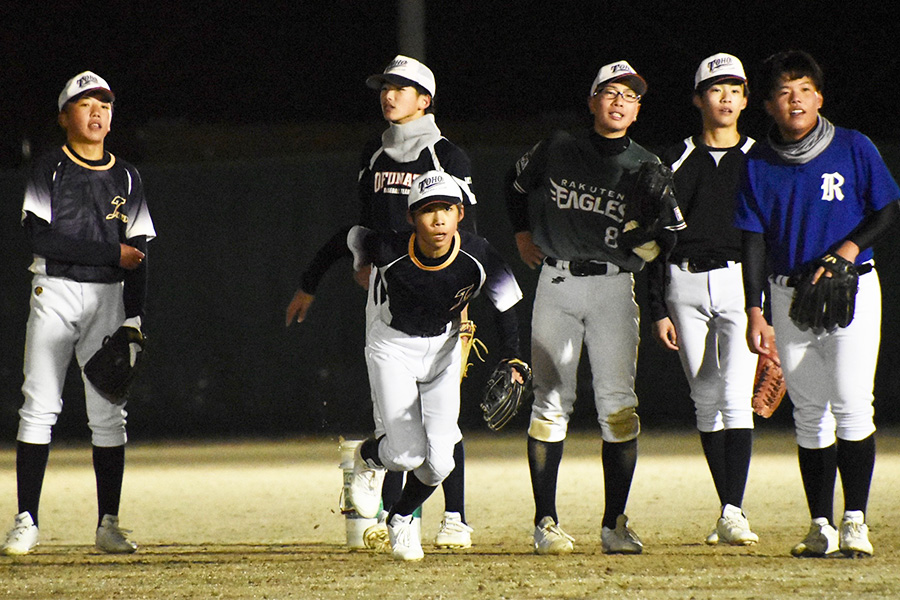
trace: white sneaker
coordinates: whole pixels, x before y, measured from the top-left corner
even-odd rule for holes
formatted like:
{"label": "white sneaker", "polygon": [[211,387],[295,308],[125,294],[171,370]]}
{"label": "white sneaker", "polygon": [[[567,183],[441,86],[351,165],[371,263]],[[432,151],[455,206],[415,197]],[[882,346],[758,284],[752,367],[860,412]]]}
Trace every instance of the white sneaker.
{"label": "white sneaker", "polygon": [[534,549],[536,554],[543,555],[554,555],[567,554],[572,552],[574,548],[574,538],[564,532],[551,516],[545,516],[534,529]]}
{"label": "white sneaker", "polygon": [[402,516],[396,513],[388,524],[388,531],[393,557],[399,560],[410,561],[416,561],[424,558],[424,553],[419,539],[412,528],[413,515]]}
{"label": "white sneaker", "polygon": [[868,528],[864,520],[864,514],[860,511],[846,511],[844,515],[840,528],[840,534],[839,549],[846,556],[852,558],[860,558],[871,557],[874,553],[873,547],[868,538]]}
{"label": "white sneaker", "polygon": [[471,547],[472,543],[471,538],[472,528],[466,524],[462,522],[460,513],[456,512],[445,512],[440,529],[435,539],[435,546],[439,548],[462,549]]}
{"label": "white sneaker", "polygon": [[378,517],[378,522],[365,530],[363,534],[363,541],[366,547],[377,552],[389,552],[391,548],[388,530],[385,520],[388,514],[387,511],[382,510]]}
{"label": "white sneaker", "polygon": [[839,538],[838,533],[833,526],[831,526],[826,518],[820,517],[812,520],[810,528],[805,538],[791,549],[791,554],[796,557],[823,557],[833,553],[839,549]]}
{"label": "white sneaker", "polygon": [[381,499],[381,491],[386,471],[383,467],[368,463],[361,456],[360,451],[362,444],[355,449],[352,479],[348,492],[348,498],[358,515],[364,518],[374,518],[379,514]]}
{"label": "white sneaker", "polygon": [[727,503],[723,508],[722,515],[718,520],[716,529],[719,543],[741,546],[756,544],[759,536],[751,531],[749,523],[746,517],[740,508]]}
{"label": "white sneaker", "polygon": [[115,554],[121,554],[134,553],[137,548],[137,544],[126,537],[132,531],[119,528],[118,516],[106,514],[102,518],[101,523],[96,532],[95,544],[97,548],[105,552]]}
{"label": "white sneaker", "polygon": [[8,533],[4,544],[0,553],[7,555],[21,555],[28,554],[38,543],[39,532],[29,512],[25,511],[15,516],[14,526]]}
{"label": "white sneaker", "polygon": [[623,513],[617,517],[615,529],[610,529],[604,526],[601,531],[601,547],[603,552],[607,554],[641,554],[643,549],[643,543],[634,531],[627,526],[628,518]]}

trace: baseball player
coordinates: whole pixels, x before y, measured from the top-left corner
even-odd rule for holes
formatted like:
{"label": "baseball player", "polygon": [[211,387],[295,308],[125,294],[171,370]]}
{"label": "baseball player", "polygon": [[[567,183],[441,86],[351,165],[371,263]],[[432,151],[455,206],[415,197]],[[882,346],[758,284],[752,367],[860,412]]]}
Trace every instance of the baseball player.
{"label": "baseball player", "polygon": [[673,168],[677,198],[688,227],[678,235],[678,241],[667,261],[654,261],[648,268],[648,285],[654,337],[666,349],[678,351],[691,390],[701,442],[722,508],[714,531],[706,538],[707,543],[752,544],[758,540],[741,508],[748,473],[752,444],[753,417],[751,401],[757,356],[748,351],[745,339],[747,321],[742,288],[740,231],[733,227],[734,198],[747,153],[755,141],[738,132],[738,119],[747,105],[747,82],[742,62],[733,55],[721,53],[704,58],[695,73],[693,102],[702,116],[702,134],[687,138],[661,155],[664,163]]}
{"label": "baseball player", "polygon": [[[557,478],[568,424],[576,396],[576,373],[583,344],[590,358],[598,420],[602,430],[605,504],[601,535],[603,553],[641,554],[643,543],[629,527],[624,513],[636,463],[640,427],[634,383],[639,335],[639,313],[634,297],[634,273],[642,269],[645,260],[617,243],[623,227],[628,191],[641,162],[659,162],[657,157],[630,139],[626,132],[637,117],[648,85],[625,60],[603,65],[591,85],[588,105],[593,116],[593,128],[573,134],[559,131],[535,146],[516,163],[506,198],[520,256],[530,268],[542,266],[533,309],[532,350],[535,395],[528,433],[528,456],[535,502],[534,550],[539,554],[571,553],[574,539],[560,528],[555,502]],[[672,215],[672,229],[684,227],[679,215]]]}
{"label": "baseball player", "polygon": [[417,535],[411,535],[412,514],[454,469],[454,447],[462,437],[458,425],[461,362],[459,332],[460,314],[471,299],[483,290],[497,311],[497,327],[503,341],[499,352],[502,358],[518,358],[517,319],[513,306],[523,297],[508,266],[486,240],[456,228],[464,216],[463,191],[450,174],[432,169],[415,178],[408,198],[409,218],[416,228],[412,234],[355,227],[349,233],[347,245],[353,251],[355,268],[372,263],[375,267],[372,287],[373,311],[366,338],[366,360],[377,414],[381,415],[381,431],[358,447],[354,463],[354,475],[349,491],[350,500],[360,514],[375,514],[381,491],[370,483],[379,479],[384,470],[409,472],[400,498],[394,503],[386,520],[393,557],[403,560],[420,560],[424,555]]}
{"label": "baseball player", "polygon": [[[878,275],[874,270],[859,276],[855,317],[849,325],[831,331],[801,330],[789,317],[793,291],[787,277],[802,272],[829,252],[858,265],[873,265],[872,245],[897,217],[900,191],[872,142],[861,133],[834,126],[819,112],[823,105],[823,73],[814,59],[803,51],[777,53],[764,61],[761,77],[765,109],[775,122],[766,142],[751,149],[737,199],[735,225],[743,230],[743,271],[748,318],[747,341],[753,353],[768,354],[774,342],[761,308],[762,289],[766,283],[766,261],[771,265],[772,323],[780,359],[792,404],[801,474],[812,522],[806,537],[791,550],[794,556],[825,556],[839,550],[847,556],[872,556],[865,515],[875,457],[873,390],[880,335],[881,297]],[[837,470],[841,476],[845,508],[838,532],[833,521],[833,497]]]}
{"label": "baseball player", "polygon": [[[407,218],[407,200],[412,180],[425,171],[435,169],[451,174],[464,191],[466,216],[463,227],[475,233],[475,197],[471,189],[471,163],[466,154],[442,135],[434,120],[435,77],[427,66],[409,57],[398,55],[388,64],[383,73],[371,76],[365,81],[368,87],[379,90],[382,115],[389,125],[382,135],[368,144],[363,150],[358,181],[358,191],[361,212],[360,225],[380,231],[412,231]],[[463,548],[471,546],[472,529],[466,522],[464,496],[464,447],[461,439],[454,452],[456,468],[444,481],[445,513],[435,542],[438,547]],[[318,252],[301,279],[301,285],[287,309],[286,324],[303,321],[322,277],[335,261],[350,255],[346,245],[347,227],[337,232]],[[403,484],[403,473],[389,473],[383,485],[383,511],[379,524],[365,539],[375,547],[387,542],[387,528],[383,521],[389,509],[398,498]],[[356,273],[357,281],[368,288],[371,269],[367,265]],[[367,304],[367,314],[373,311],[373,299],[370,294]],[[381,432],[380,416],[375,412],[376,431]]]}
{"label": "baseball player", "polygon": [[[2,548],[3,554],[14,555],[29,553],[38,544],[38,509],[53,427],[63,406],[61,395],[72,352],[82,368],[107,337],[124,324],[139,329],[143,313],[147,274],[147,242],[156,236],[137,169],[104,150],[104,141],[110,129],[114,95],[106,81],[88,70],[68,80],[58,99],[59,123],[66,133],[67,143],[38,159],[27,182],[21,218],[35,258],[29,269],[33,274],[24,361],[24,402],[20,411],[16,462],[19,512]],[[93,458],[98,497],[98,523],[95,546],[108,553],[132,553],[137,546],[118,525],[126,439],[124,406],[109,402],[83,377],[88,424],[92,432]]]}

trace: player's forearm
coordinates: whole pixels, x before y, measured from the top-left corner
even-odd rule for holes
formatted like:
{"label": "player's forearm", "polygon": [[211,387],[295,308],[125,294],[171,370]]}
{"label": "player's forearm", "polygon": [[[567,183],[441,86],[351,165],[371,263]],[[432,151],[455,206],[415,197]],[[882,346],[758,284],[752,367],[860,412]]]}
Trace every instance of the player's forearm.
{"label": "player's forearm", "polygon": [[506,193],[506,204],[507,212],[515,233],[530,230],[530,225],[528,213],[528,195],[524,194],[514,187],[513,183],[516,177],[516,171],[514,167],[508,172],[504,182]]}
{"label": "player's forearm", "polygon": [[310,294],[314,294],[321,280],[334,263],[343,258],[353,256],[347,245],[347,237],[350,227],[344,227],[334,234],[317,252],[312,261],[301,277],[299,288]]}
{"label": "player's forearm", "polygon": [[653,261],[647,265],[648,301],[650,316],[652,321],[658,321],[668,316],[667,306],[665,301],[666,285],[666,274],[667,264],[664,257],[660,256],[657,260]]}
{"label": "player's forearm", "polygon": [[853,242],[861,250],[868,248],[875,244],[889,229],[896,220],[900,211],[900,201],[895,201],[878,211],[868,215],[852,233],[848,236],[847,241]]}
{"label": "player's forearm", "polygon": [[124,280],[123,293],[123,299],[126,318],[143,317],[146,299],[148,276],[148,254],[146,237],[141,236],[127,240],[127,243],[144,253],[144,258],[136,269],[126,271]]}
{"label": "player's forearm", "polygon": [[106,266],[113,265],[118,266],[120,255],[119,242],[111,243],[100,241],[73,238],[54,231],[52,227],[42,219],[29,215],[25,221],[25,230],[33,253],[48,259],[64,263],[95,266]]}
{"label": "player's forearm", "polygon": [[501,360],[504,359],[521,358],[519,346],[518,323],[518,319],[515,307],[512,307],[503,312],[497,311],[495,315],[495,324],[500,337],[500,346],[499,355]]}
{"label": "player's forearm", "polygon": [[765,244],[763,234],[754,232],[744,231],[742,235],[742,274],[745,297],[745,309],[757,308],[761,310],[763,294],[766,284],[766,267]]}

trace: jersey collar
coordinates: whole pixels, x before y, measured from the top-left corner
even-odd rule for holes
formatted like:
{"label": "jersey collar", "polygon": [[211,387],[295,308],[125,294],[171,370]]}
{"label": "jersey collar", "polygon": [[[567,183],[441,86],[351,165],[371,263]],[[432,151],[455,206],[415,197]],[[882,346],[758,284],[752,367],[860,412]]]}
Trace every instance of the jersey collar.
{"label": "jersey collar", "polygon": [[441,270],[450,265],[456,258],[460,249],[460,235],[458,231],[454,235],[453,246],[450,252],[442,258],[440,264],[434,265],[426,265],[416,256],[415,233],[411,233],[408,247],[408,253],[411,260],[418,268],[427,271],[436,271]]}
{"label": "jersey collar", "polygon": [[105,157],[98,161],[94,161],[83,158],[79,155],[67,145],[62,146],[63,152],[74,162],[80,166],[88,169],[101,171],[110,169],[115,163],[115,156],[107,152]]}

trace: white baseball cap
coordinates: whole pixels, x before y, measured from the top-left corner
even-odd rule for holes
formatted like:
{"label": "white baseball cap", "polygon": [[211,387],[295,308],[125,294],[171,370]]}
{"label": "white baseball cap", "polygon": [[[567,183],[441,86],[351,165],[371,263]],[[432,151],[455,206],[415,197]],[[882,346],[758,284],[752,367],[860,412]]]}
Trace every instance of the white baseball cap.
{"label": "white baseball cap", "polygon": [[600,69],[591,87],[590,96],[596,92],[597,88],[609,83],[621,82],[627,85],[639,95],[645,94],[647,89],[647,83],[631,66],[627,61],[623,60],[605,65]]}
{"label": "white baseball cap", "polygon": [[462,190],[452,177],[443,171],[431,170],[420,175],[413,180],[408,198],[408,211],[413,212],[431,203],[440,202],[451,204],[463,204]]}
{"label": "white baseball cap", "polygon": [[58,108],[60,112],[68,101],[90,90],[102,90],[106,95],[105,99],[109,102],[113,102],[115,97],[108,83],[100,76],[90,71],[85,71],[71,78],[66,84],[58,98]]}
{"label": "white baseball cap", "polygon": [[730,54],[724,53],[719,53],[706,58],[702,61],[697,70],[695,76],[695,90],[699,89],[702,85],[711,85],[716,82],[728,79],[736,79],[746,84],[747,80],[743,66],[740,60],[736,57]]}
{"label": "white baseball cap", "polygon": [[366,85],[373,89],[380,89],[385,81],[395,85],[406,86],[416,84],[423,88],[434,98],[436,90],[435,79],[431,70],[424,64],[412,58],[402,55],[397,55],[388,65],[382,74],[372,75],[366,79]]}

